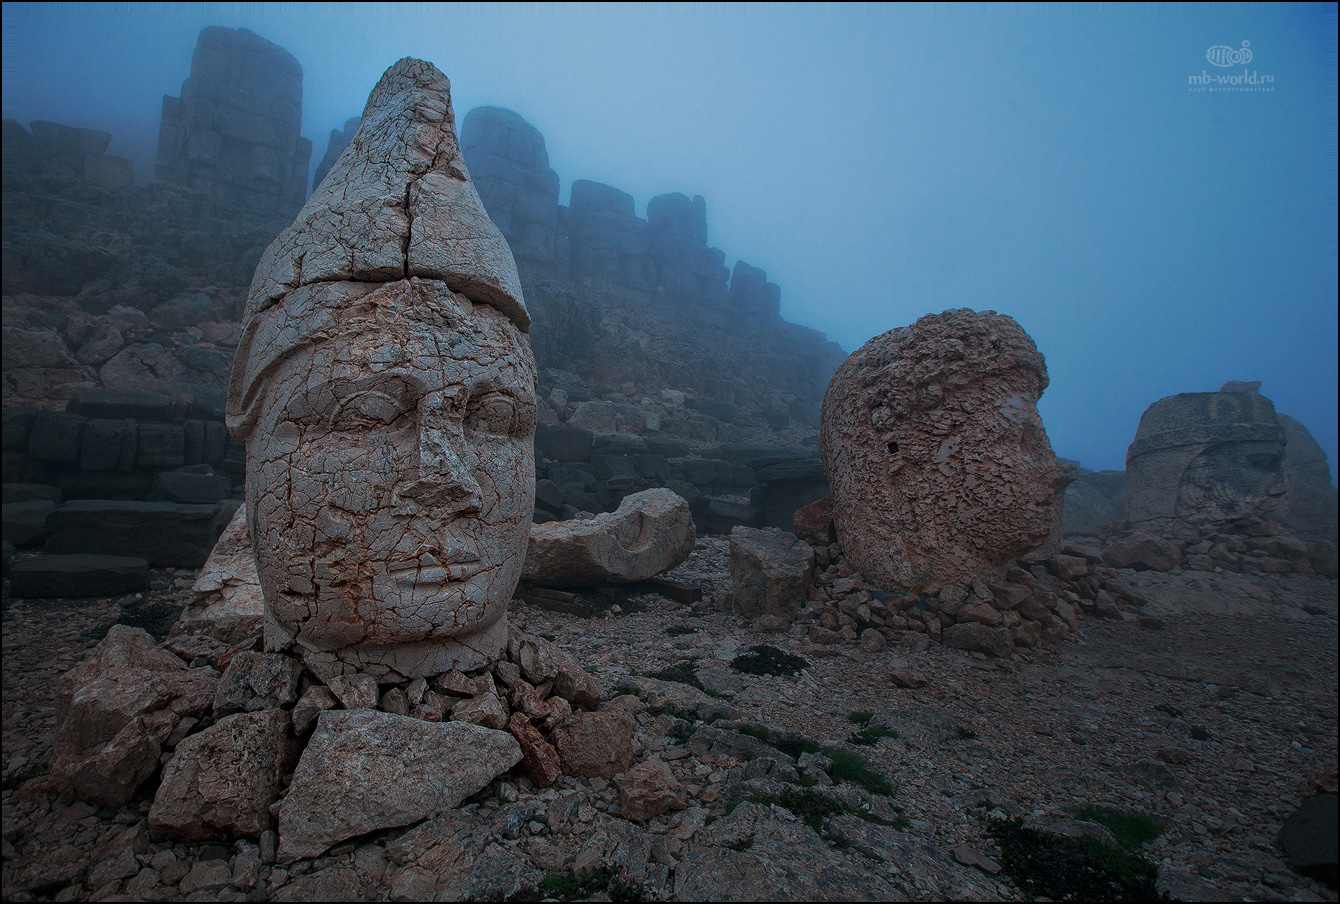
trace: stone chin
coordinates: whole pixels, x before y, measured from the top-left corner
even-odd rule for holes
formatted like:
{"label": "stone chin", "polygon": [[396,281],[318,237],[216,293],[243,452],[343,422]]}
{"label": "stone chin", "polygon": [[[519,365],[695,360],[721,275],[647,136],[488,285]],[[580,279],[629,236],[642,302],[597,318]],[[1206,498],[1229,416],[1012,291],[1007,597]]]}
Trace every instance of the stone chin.
{"label": "stone chin", "polygon": [[[398,585],[394,605],[385,605],[373,596],[361,606],[313,610],[312,599],[281,591],[266,595],[265,622],[267,650],[295,646],[312,652],[325,653],[359,670],[370,664],[386,666],[407,677],[431,676],[455,668],[468,671],[496,661],[506,643],[506,601],[499,601],[488,585],[478,579],[410,588]],[[360,616],[366,613],[376,619],[371,632]]]}

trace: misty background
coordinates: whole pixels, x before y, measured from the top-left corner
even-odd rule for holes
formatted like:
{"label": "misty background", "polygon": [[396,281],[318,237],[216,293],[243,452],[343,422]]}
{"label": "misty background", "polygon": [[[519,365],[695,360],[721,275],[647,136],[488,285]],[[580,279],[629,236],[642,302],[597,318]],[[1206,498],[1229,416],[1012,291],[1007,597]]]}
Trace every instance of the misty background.
{"label": "misty background", "polygon": [[[1145,407],[1170,393],[1217,390],[1226,380],[1262,380],[1261,392],[1310,429],[1337,468],[1337,11],[1335,5],[1031,7],[468,5],[369,4],[3,4],[3,115],[26,124],[38,118],[113,133],[111,153],[132,158],[137,182],[151,180],[162,98],[178,94],[203,26],[246,27],[294,54],[304,70],[303,135],[313,140],[313,169],[325,152],[329,132],[358,114],[382,71],[404,55],[427,59],[449,75],[457,117],[482,104],[514,109],[542,132],[566,202],[571,182],[585,177],[632,193],[640,216],[652,195],[675,191],[706,196],[710,243],[766,271],[782,288],[782,316],[824,331],[850,353],[872,336],[951,307],[990,309],[1015,317],[1045,354],[1052,383],[1038,404],[1056,452],[1094,469],[1119,469]],[[1271,76],[1269,91],[1195,91],[1188,80],[1203,73]],[[1221,69],[1206,62],[1207,47],[1246,42],[1253,52],[1249,65]]]}

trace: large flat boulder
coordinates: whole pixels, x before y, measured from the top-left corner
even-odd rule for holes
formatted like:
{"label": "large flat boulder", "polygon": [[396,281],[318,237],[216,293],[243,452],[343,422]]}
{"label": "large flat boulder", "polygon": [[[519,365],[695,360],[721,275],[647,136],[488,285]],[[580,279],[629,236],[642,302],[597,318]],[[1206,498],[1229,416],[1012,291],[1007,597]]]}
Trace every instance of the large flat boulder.
{"label": "large flat boulder", "polygon": [[16,563],[11,570],[11,596],[18,598],[73,598],[118,595],[147,589],[149,585],[149,563],[143,558],[89,554],[42,555]]}
{"label": "large flat boulder", "polygon": [[285,862],[318,855],[341,841],[376,830],[412,824],[436,812],[450,810],[521,760],[521,747],[509,733],[462,722],[435,723],[373,710],[330,710],[323,713],[296,770],[279,813],[280,859]]}
{"label": "large flat boulder", "polygon": [[55,501],[36,499],[27,501],[3,504],[3,526],[0,530],[4,540],[13,543],[17,548],[37,543],[47,537],[46,520],[47,516],[56,506]]}
{"label": "large flat boulder", "polygon": [[627,496],[615,512],[599,515],[592,519],[556,522],[532,526],[522,579],[539,585],[553,587],[592,587],[607,583],[626,583],[647,579],[684,561],[693,550],[695,530],[688,502],[670,489],[656,488]]}
{"label": "large flat boulder", "polygon": [[112,500],[78,500],[65,503],[52,510],[47,517],[47,528],[52,532],[44,550],[50,554],[91,553],[144,558],[153,566],[198,568],[204,564],[218,536],[215,520],[218,506]]}

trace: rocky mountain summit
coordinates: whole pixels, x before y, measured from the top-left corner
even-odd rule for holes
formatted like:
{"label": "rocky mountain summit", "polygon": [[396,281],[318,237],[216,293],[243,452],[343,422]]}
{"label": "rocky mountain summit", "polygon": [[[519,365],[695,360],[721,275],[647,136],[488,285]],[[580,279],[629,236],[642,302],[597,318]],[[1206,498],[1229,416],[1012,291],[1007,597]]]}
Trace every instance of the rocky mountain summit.
{"label": "rocky mountain summit", "polygon": [[[652,198],[642,219],[626,192],[583,179],[565,207],[539,131],[512,111],[481,107],[457,125],[447,77],[428,62],[406,58],[385,71],[360,116],[333,133],[312,194],[305,198],[300,69],[291,56],[248,31],[205,29],[180,98],[165,98],[158,184],[134,188],[102,135],[46,123],[6,124],[6,196],[5,273],[3,895],[12,900],[544,900],[1335,899],[1336,603],[1335,495],[1324,456],[1249,383],[1162,399],[1146,411],[1123,472],[1092,474],[1054,456],[1035,405],[1049,376],[1022,325],[996,312],[946,311],[880,335],[852,356],[780,316],[781,291],[762,271],[709,246],[706,200],[677,193]],[[149,210],[174,223],[213,212],[169,258],[158,258]],[[201,270],[191,248],[236,233]]]}

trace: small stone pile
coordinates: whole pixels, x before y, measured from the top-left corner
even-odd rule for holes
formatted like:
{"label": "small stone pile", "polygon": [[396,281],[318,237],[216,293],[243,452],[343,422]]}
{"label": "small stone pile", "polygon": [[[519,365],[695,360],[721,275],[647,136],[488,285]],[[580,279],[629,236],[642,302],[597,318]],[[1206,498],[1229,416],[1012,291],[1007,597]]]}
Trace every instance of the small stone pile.
{"label": "small stone pile", "polygon": [[265,863],[316,856],[341,841],[379,829],[409,825],[458,804],[519,764],[521,784],[547,788],[562,774],[611,778],[632,766],[635,722],[623,712],[594,712],[605,696],[600,684],[564,652],[542,638],[511,630],[504,657],[488,668],[408,680],[392,673],[316,674],[291,655],[261,652],[259,635],[232,646],[206,634],[178,634],[159,647],[146,632],[118,624],[85,662],[62,678],[57,701],[58,726],[50,775],[39,789],[107,806],[125,806],[161,771],[148,823],[159,836],[198,841],[256,838]]}
{"label": "small stone pile", "polygon": [[1144,531],[1132,531],[1116,524],[1103,538],[1103,561],[1114,567],[1167,571],[1179,568],[1210,572],[1221,571],[1249,574],[1299,574],[1335,578],[1337,574],[1337,550],[1335,542],[1325,539],[1305,539],[1285,534],[1276,521],[1256,519],[1219,525],[1217,529],[1191,530],[1164,537]]}
{"label": "small stone pile", "polygon": [[1096,550],[1069,546],[1059,553],[1033,553],[1010,562],[1001,581],[975,581],[886,592],[871,585],[848,561],[821,514],[826,500],[797,512],[797,533],[814,547],[815,577],[809,591],[810,603],[799,615],[814,619],[807,632],[811,642],[825,644],[857,644],[867,653],[879,652],[889,644],[904,644],[921,634],[952,648],[1005,658],[1016,647],[1049,646],[1078,629],[1080,614],[1119,620],[1137,618],[1145,600],[1122,584],[1114,568],[1102,566],[1103,560]]}

